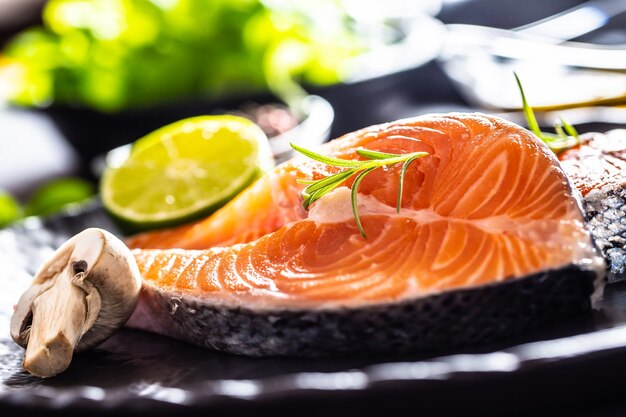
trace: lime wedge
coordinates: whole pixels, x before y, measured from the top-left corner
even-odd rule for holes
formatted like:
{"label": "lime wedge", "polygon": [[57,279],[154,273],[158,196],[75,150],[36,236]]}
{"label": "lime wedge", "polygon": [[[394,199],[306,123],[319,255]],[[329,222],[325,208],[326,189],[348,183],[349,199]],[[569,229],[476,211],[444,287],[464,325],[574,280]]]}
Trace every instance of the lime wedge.
{"label": "lime wedge", "polygon": [[222,206],[265,172],[272,168],[274,163],[268,141],[262,130],[248,119],[234,116],[200,116],[179,121],[159,129],[140,139],[136,142],[127,160],[119,166],[107,168],[103,175],[101,186],[102,201],[109,212],[131,230],[143,230],[174,225],[206,215]]}

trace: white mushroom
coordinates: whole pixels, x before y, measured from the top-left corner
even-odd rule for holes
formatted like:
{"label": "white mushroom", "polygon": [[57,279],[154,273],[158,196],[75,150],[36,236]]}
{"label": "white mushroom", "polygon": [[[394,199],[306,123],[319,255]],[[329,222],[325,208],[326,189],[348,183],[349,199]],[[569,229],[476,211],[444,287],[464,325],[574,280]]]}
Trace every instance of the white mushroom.
{"label": "white mushroom", "polygon": [[118,238],[101,229],[90,228],[76,235],[63,244],[38,271],[30,287],[20,298],[11,321],[11,335],[15,342],[26,349],[23,366],[31,374],[42,377],[55,376],[69,367],[74,351],[78,352],[86,350],[102,342],[127,321],[136,306],[141,285],[141,277],[136,263],[129,249]]}

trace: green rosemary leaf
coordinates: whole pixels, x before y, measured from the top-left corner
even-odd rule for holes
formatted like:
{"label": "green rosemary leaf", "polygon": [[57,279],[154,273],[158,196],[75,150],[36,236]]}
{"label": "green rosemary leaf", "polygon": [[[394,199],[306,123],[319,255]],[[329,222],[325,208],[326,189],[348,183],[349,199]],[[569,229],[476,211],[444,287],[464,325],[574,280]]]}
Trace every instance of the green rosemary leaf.
{"label": "green rosemary leaf", "polygon": [[337,182],[337,186],[338,185],[348,178],[358,172],[354,169],[347,169],[349,170],[342,171],[338,173],[331,175],[315,182],[307,187],[307,192],[312,192],[326,187]]}
{"label": "green rosemary leaf", "polygon": [[554,145],[551,149],[554,153],[558,155],[562,152],[572,147],[574,145],[573,144],[569,142],[565,142],[563,143],[559,143]]}
{"label": "green rosemary leaf", "polygon": [[[398,206],[400,206],[402,197],[402,188],[406,171],[411,162],[429,154],[425,152],[417,152],[402,154],[397,154],[385,153],[364,149],[356,150],[361,155],[372,159],[365,161],[357,161],[358,165],[347,165],[353,161],[339,160],[335,158],[323,156],[302,148],[295,145],[291,144],[295,150],[315,160],[334,166],[346,166],[350,168],[321,179],[313,181],[303,180],[298,180],[299,183],[308,185],[302,192],[304,208],[308,210],[313,203],[342,184],[349,178],[356,175],[351,192],[351,198],[352,210],[355,217],[355,221],[362,236],[367,237],[361,223],[358,213],[357,201],[358,189],[361,182],[366,175],[379,168],[392,166],[399,163],[403,164],[401,172]],[[336,161],[340,161],[342,165],[338,165]]]}
{"label": "green rosemary leaf", "polygon": [[357,197],[358,192],[358,188],[361,182],[365,176],[378,167],[374,167],[365,170],[359,173],[355,179],[351,191],[351,202],[353,214],[358,228],[361,234],[365,238],[367,238],[366,234],[362,226],[360,218],[358,214]]}
{"label": "green rosemary leaf", "polygon": [[565,141],[569,140],[568,139],[568,137],[563,128],[563,126],[561,122],[560,121],[556,121],[554,124],[554,128],[559,138]]}
{"label": "green rosemary leaf", "polygon": [[303,196],[303,207],[307,210],[308,210],[311,204],[312,204],[319,199],[322,195],[319,191],[311,193],[308,193],[305,188],[302,194]]}
{"label": "green rosemary leaf", "polygon": [[341,159],[322,155],[298,146],[292,143],[291,142],[291,147],[295,150],[309,158],[328,165],[340,167],[358,167],[363,165],[365,161],[347,160]]}
{"label": "green rosemary leaf", "polygon": [[405,174],[410,164],[415,160],[421,157],[421,155],[415,155],[404,162],[401,169],[399,176],[399,182],[397,202],[397,207],[396,209],[397,213],[400,213],[403,194],[403,187]]}
{"label": "green rosemary leaf", "polygon": [[539,139],[541,139],[549,145],[553,142],[562,140],[562,139],[559,135],[547,132],[542,132],[542,134]]}
{"label": "green rosemary leaf", "polygon": [[[342,184],[344,180],[355,174],[357,171],[348,170],[334,175],[346,174],[350,174],[341,179],[331,181],[320,187],[314,187],[318,184],[325,180],[320,180],[315,184],[308,186],[303,192],[303,196],[305,200],[304,208],[308,210],[309,206],[323,196],[336,188]],[[331,178],[327,177],[326,179]]]}
{"label": "green rosemary leaf", "polygon": [[521,95],[523,107],[523,111],[528,124],[529,128],[534,134],[540,138],[542,137],[542,133],[540,129],[532,108],[528,103],[520,80],[516,72],[513,72]]}
{"label": "green rosemary leaf", "polygon": [[540,131],[540,129],[532,108],[528,103],[525,96],[521,82],[517,74],[513,72],[521,95],[523,106],[523,112],[530,130],[546,144],[551,150],[557,154],[580,143],[579,135],[575,128],[562,117],[554,124],[555,134]]}
{"label": "green rosemary leaf", "polygon": [[303,192],[303,194],[304,200],[303,205],[306,210],[308,210],[311,204],[312,204],[320,198],[326,193],[325,190],[319,190],[308,193],[306,189]]}
{"label": "green rosemary leaf", "polygon": [[368,158],[372,160],[382,160],[390,158],[393,158],[404,155],[402,154],[396,154],[386,153],[375,151],[364,149],[359,149],[355,152],[361,156]]}
{"label": "green rosemary leaf", "polygon": [[325,190],[321,190],[315,191],[311,193],[306,193],[306,189],[304,192],[303,190],[303,198],[304,196],[303,207],[307,210],[308,210],[310,206],[325,194]]}
{"label": "green rosemary leaf", "polygon": [[[561,152],[574,146],[578,143],[578,139],[566,135],[562,136],[555,134],[544,132],[541,138],[549,147],[554,153],[558,154]],[[557,129],[555,125],[555,129]]]}
{"label": "green rosemary leaf", "polygon": [[564,128],[568,135],[573,137],[578,141],[580,141],[579,133],[577,131],[574,127],[574,126],[569,123],[564,117],[560,117],[560,120]]}
{"label": "green rosemary leaf", "polygon": [[303,202],[304,209],[307,210],[311,203],[310,204],[311,197],[312,199],[312,194],[308,193],[305,188],[302,192]]}

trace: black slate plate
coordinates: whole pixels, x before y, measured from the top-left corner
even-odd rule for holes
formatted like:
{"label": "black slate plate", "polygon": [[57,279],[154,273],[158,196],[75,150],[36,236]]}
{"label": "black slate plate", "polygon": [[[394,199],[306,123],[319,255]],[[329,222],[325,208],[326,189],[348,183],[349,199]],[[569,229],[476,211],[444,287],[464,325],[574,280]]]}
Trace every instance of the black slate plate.
{"label": "black slate plate", "polygon": [[601,310],[499,345],[480,349],[396,357],[355,357],[318,360],[292,359],[256,359],[234,356],[201,349],[178,341],[139,331],[122,330],[94,351],[77,356],[67,372],[55,378],[43,380],[32,377],[21,370],[22,350],[10,340],[9,323],[12,307],[40,263],[69,236],[89,226],[97,226],[117,231],[97,203],[76,211],[45,220],[34,219],[0,232],[0,410],[25,414],[66,415],[73,413],[96,415],[121,415],[147,412],[151,415],[224,415],[295,415],[299,416],[340,415],[418,415],[456,413],[475,415],[525,415],[531,412],[580,408],[591,403],[617,398],[623,389],[618,382],[626,372],[626,284],[614,284],[607,289]]}

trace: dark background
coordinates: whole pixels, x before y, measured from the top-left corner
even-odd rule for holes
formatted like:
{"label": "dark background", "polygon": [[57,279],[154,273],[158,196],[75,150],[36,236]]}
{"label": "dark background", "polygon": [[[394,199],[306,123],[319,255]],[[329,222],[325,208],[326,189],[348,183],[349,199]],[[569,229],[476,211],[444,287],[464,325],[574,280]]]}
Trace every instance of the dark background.
{"label": "dark background", "polygon": [[[309,92],[320,95],[330,101],[335,110],[335,119],[330,138],[370,125],[434,111],[464,110],[468,106],[457,93],[436,62],[431,62],[418,68],[360,82],[321,88],[309,88]],[[41,111],[46,118],[50,118],[63,134],[77,149],[83,164],[82,174],[89,175],[87,163],[92,158],[112,148],[129,142],[169,122],[193,115],[210,113],[216,109],[232,107],[235,102],[224,101],[216,103],[187,102],[155,108],[150,110],[128,111],[118,115],[105,115],[86,109],[68,109],[64,107],[54,107]],[[580,0],[528,0],[524,1],[506,0],[454,0],[444,2],[442,10],[437,17],[444,23],[465,23],[505,28],[512,28],[532,22],[582,3]],[[42,0],[27,0],[29,13],[20,12],[10,25],[0,26],[0,44],[10,38],[11,34],[20,29],[40,22],[39,16]],[[272,99],[268,97],[260,96],[251,99],[261,102]],[[621,29],[622,38],[626,40],[626,30]]]}

